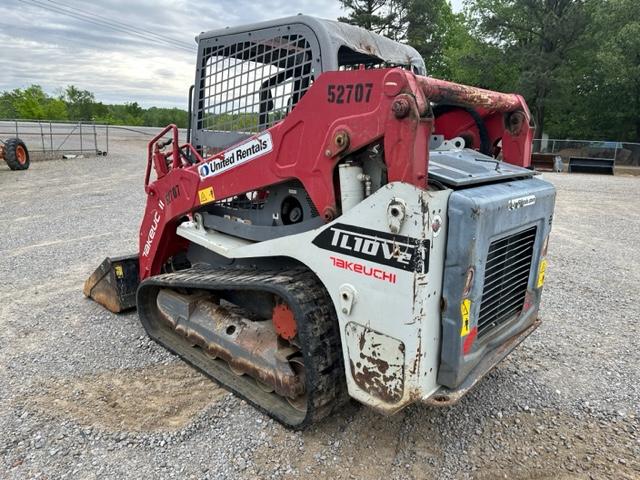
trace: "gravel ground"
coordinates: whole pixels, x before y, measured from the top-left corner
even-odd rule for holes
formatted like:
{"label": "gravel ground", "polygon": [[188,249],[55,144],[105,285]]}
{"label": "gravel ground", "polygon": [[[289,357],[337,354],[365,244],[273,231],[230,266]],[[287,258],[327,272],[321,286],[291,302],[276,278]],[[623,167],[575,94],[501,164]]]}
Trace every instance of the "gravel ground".
{"label": "gravel ground", "polygon": [[640,355],[637,349],[639,307],[637,297],[640,280],[640,177],[545,174],[559,189],[542,315],[544,324],[457,406],[442,410],[416,405],[388,419],[353,404],[315,428],[301,433],[287,431],[188,367],[145,337],[134,313],[115,316],[82,297],[81,284],[106,255],[134,252],[143,205],[144,144],[131,140],[112,147],[109,157],[33,163],[27,172],[12,172],[0,166],[0,275],[3,280],[0,305],[0,478],[364,478],[368,479],[447,478],[563,478],[640,479]]}

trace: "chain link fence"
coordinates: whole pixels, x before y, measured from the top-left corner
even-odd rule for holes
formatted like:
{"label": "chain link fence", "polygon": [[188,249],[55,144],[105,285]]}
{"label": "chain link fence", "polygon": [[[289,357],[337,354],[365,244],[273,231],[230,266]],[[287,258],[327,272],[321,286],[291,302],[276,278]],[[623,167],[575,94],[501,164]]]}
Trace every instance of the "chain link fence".
{"label": "chain link fence", "polygon": [[579,157],[609,159],[615,160],[615,166],[625,166],[636,167],[640,166],[640,143],[621,142],[609,141],[598,141],[547,139],[535,139],[533,146],[533,152],[555,154],[562,157],[563,162],[568,163],[570,157]]}
{"label": "chain link fence", "polygon": [[99,125],[94,122],[72,122],[37,120],[26,120],[13,119],[9,120],[0,120],[0,139],[4,140],[14,137],[18,137],[26,144],[31,156],[37,158],[59,158],[72,155],[97,156],[107,155],[109,148],[109,125]]}
{"label": "chain link fence", "polygon": [[[130,126],[117,126],[86,121],[72,122],[41,120],[31,120],[9,119],[0,121],[0,141],[5,141],[10,138],[19,137],[27,146],[31,159],[36,160],[76,157],[106,156],[109,152],[116,153],[138,149],[161,131],[160,127]],[[180,141],[184,143],[186,136],[186,129],[179,129]]]}

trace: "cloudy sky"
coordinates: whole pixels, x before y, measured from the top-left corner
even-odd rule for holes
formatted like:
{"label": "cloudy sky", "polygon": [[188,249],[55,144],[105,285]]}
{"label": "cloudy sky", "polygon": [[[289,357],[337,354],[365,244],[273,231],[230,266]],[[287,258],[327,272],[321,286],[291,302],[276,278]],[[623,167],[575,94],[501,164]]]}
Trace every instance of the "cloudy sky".
{"label": "cloudy sky", "polygon": [[[263,2],[240,0],[0,0],[0,91],[25,87],[33,83],[39,84],[50,93],[69,84],[94,92],[98,100],[108,103],[137,102],[144,106],[177,106],[185,109],[188,86],[193,82],[195,59],[194,36],[202,31],[304,13],[333,19],[343,14],[337,0],[268,0]],[[111,20],[134,26],[142,37],[103,26]],[[176,42],[181,46],[169,46],[154,38],[153,33]],[[462,0],[453,0],[454,9],[459,10]]]}

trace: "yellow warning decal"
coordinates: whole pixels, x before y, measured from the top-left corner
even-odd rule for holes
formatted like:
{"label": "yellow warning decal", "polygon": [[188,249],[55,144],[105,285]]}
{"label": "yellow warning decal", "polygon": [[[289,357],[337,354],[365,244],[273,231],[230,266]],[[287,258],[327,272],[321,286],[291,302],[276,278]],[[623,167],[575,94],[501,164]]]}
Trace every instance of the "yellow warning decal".
{"label": "yellow warning decal", "polygon": [[538,276],[537,283],[537,288],[541,288],[543,286],[545,278],[545,274],[547,265],[547,259],[545,258],[540,261]]}
{"label": "yellow warning decal", "polygon": [[123,278],[124,276],[123,269],[122,265],[118,265],[120,264],[114,266],[114,271],[117,278]]}
{"label": "yellow warning decal", "polygon": [[215,197],[214,192],[212,187],[207,187],[209,188],[202,189],[198,191],[198,193],[200,204],[205,204],[211,202],[215,200]]}
{"label": "yellow warning decal", "polygon": [[469,334],[470,330],[470,319],[471,299],[466,298],[461,301],[460,307],[462,323],[460,335],[462,338]]}

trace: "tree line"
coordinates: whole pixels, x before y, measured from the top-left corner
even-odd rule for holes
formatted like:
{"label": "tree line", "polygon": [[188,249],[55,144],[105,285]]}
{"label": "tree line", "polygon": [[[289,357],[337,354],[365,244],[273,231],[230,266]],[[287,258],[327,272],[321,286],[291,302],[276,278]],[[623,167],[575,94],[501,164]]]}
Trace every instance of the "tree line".
{"label": "tree line", "polygon": [[425,60],[428,74],[435,77],[495,90],[521,93],[526,99],[535,119],[537,139],[544,132],[552,138],[603,139],[640,142],[640,0],[467,0],[462,13],[454,13],[448,0],[339,0],[346,14],[341,20],[357,25],[411,45],[419,51]]}
{"label": "tree line", "polygon": [[15,118],[35,120],[82,121],[94,121],[98,123],[108,123],[114,125],[148,126],[161,127],[174,123],[182,128],[187,127],[188,119],[187,111],[176,108],[164,108],[152,107],[147,109],[143,108],[136,102],[121,104],[106,104],[96,101],[94,94],[87,90],[82,90],[72,85],[68,87],[57,95],[49,95],[38,85],[32,85],[24,89],[17,89],[0,93],[0,119],[11,119]]}
{"label": "tree line", "polygon": [[[412,45],[422,54],[430,76],[495,90],[521,93],[526,99],[536,122],[536,139],[546,132],[551,138],[596,139],[640,142],[640,0],[467,0],[462,13],[454,13],[448,0],[338,0],[346,14],[341,20]],[[112,106],[95,100],[94,93],[71,86],[55,95],[49,95],[38,85],[0,93],[0,118],[67,120],[91,120],[102,123],[159,126],[174,123],[181,127],[187,127],[187,111],[176,108],[143,108],[135,102]]]}

